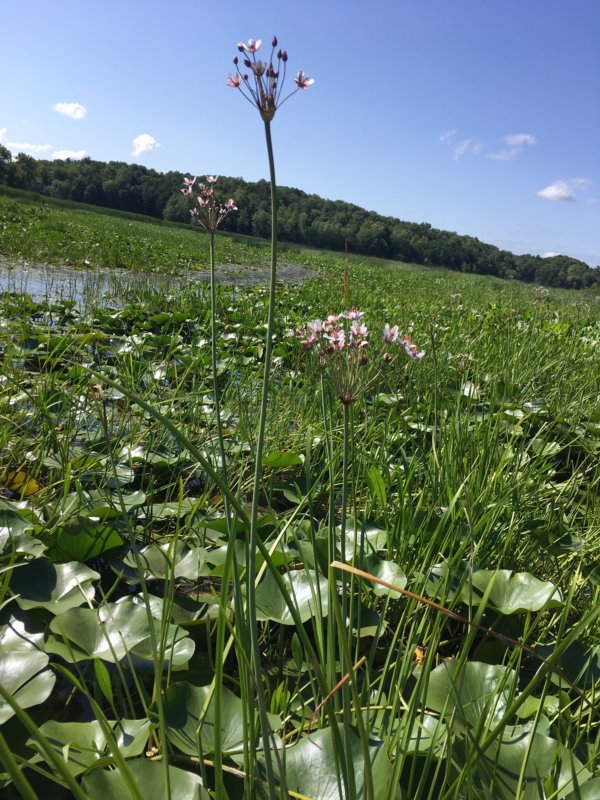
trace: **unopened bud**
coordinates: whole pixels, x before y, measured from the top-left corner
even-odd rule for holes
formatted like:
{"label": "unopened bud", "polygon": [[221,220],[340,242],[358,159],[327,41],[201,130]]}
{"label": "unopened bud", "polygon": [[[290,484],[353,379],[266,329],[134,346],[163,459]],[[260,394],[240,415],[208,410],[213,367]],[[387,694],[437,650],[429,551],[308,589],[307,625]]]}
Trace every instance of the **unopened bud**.
{"label": "unopened bud", "polygon": [[234,65],[237,65],[239,60],[237,56],[237,55],[233,57],[233,61]]}
{"label": "unopened bud", "polygon": [[252,62],[247,58],[245,58],[243,62],[244,64],[247,68],[251,68],[252,66]]}
{"label": "unopened bud", "polygon": [[272,46],[273,48],[277,47],[278,41],[276,36],[273,36],[272,42]]}
{"label": "unopened bud", "polygon": [[284,63],[287,62],[288,56],[287,57],[287,53],[284,49],[284,51],[281,51],[281,59]]}

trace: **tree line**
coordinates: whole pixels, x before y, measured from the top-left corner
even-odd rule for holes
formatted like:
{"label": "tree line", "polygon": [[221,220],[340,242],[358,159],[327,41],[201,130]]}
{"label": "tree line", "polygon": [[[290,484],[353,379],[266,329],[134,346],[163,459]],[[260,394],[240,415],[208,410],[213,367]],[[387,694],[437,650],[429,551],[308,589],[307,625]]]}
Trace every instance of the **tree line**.
{"label": "tree line", "polygon": [[[551,286],[577,289],[600,285],[600,270],[568,256],[543,257],[531,255],[517,255],[482,242],[476,238],[433,228],[429,223],[413,223],[381,215],[346,202],[327,200],[294,188],[278,187],[278,232],[281,240],[331,250],[344,251],[413,263],[444,267],[468,273],[488,274]],[[0,145],[0,183],[54,197],[137,213],[172,221],[189,222],[193,199],[180,194],[184,174],[174,171],[163,173],[135,164],[90,160],[40,160],[20,152],[14,159],[8,150]],[[268,181],[247,182],[240,178],[220,177],[219,187],[225,196],[234,198],[239,210],[224,221],[223,228],[229,231],[265,238],[270,237],[270,194]]]}

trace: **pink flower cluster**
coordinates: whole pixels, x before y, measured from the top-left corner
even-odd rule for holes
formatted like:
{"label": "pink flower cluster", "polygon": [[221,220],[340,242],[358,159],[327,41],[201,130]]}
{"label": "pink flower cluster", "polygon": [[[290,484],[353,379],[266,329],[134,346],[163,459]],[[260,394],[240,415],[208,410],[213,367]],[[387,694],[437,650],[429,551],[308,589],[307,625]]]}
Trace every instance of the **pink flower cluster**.
{"label": "pink flower cluster", "polygon": [[[193,218],[199,222],[205,229],[214,233],[224,218],[238,209],[232,198],[221,204],[216,198],[214,188],[218,180],[217,176],[206,176],[206,183],[199,183],[197,187],[198,194],[195,207],[190,212]],[[197,177],[192,178],[184,178],[184,185],[181,191],[184,195],[192,196]]]}
{"label": "pink flower cluster", "polygon": [[238,55],[234,56],[233,61],[236,69],[235,73],[227,75],[227,83],[229,87],[239,89],[246,99],[258,109],[264,121],[272,120],[278,107],[293,94],[300,89],[305,90],[314,83],[314,79],[306,77],[301,69],[294,79],[296,87],[292,92],[282,99],[282,93],[286,74],[287,54],[285,50],[277,49],[278,42],[275,35],[272,40],[272,48],[268,63],[257,59],[256,54],[262,44],[261,40],[250,39],[247,43],[239,42],[237,48],[244,55],[242,64],[250,72],[243,72],[240,68]]}
{"label": "pink flower cluster", "polygon": [[398,330],[398,326],[393,326],[391,327],[386,323],[384,327],[383,338],[384,342],[389,344],[398,343],[402,346],[407,356],[414,360],[419,360],[423,358],[425,353],[412,343],[409,336],[400,336]]}
{"label": "pink flower cluster", "polygon": [[322,351],[327,352],[341,351],[345,348],[352,349],[368,347],[368,338],[369,332],[362,320],[364,313],[355,308],[353,308],[340,314],[330,314],[323,320],[314,320],[299,328],[295,331],[295,335],[300,341],[303,348],[309,350],[316,346]]}
{"label": "pink flower cluster", "polygon": [[[327,374],[340,400],[346,405],[354,402],[358,396],[374,383],[380,373],[381,367],[394,361],[397,356],[387,352],[379,352],[380,358],[373,361],[373,368],[365,370],[366,366],[371,363],[367,350],[369,346],[369,331],[363,320],[365,313],[356,308],[352,308],[339,314],[330,314],[323,320],[316,319],[292,331],[291,335],[298,339],[302,348],[315,354],[319,367]],[[399,344],[410,359],[419,360],[424,357],[424,352],[411,342],[409,336],[399,336],[398,327],[385,324],[382,339],[384,345]]]}

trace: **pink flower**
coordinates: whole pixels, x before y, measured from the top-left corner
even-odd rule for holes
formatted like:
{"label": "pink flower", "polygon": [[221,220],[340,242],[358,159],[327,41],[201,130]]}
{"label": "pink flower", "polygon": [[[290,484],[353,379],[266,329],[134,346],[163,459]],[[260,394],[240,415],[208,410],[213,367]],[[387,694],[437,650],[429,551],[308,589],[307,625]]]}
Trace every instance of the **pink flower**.
{"label": "pink flower", "polygon": [[393,343],[397,341],[398,337],[398,326],[391,327],[386,323],[384,327],[383,335],[383,339],[385,343]]}
{"label": "pink flower", "polygon": [[328,339],[334,349],[341,350],[345,347],[345,332],[341,329],[337,329],[328,334],[326,338]]}
{"label": "pink flower", "polygon": [[239,73],[235,75],[228,74],[227,79],[227,85],[232,88],[239,88],[241,83],[242,78]]}
{"label": "pink flower", "polygon": [[294,80],[299,89],[306,89],[314,83],[314,79],[306,77],[301,69]]}
{"label": "pink flower", "polygon": [[368,336],[368,331],[367,326],[357,321],[351,325],[350,331],[353,337],[362,338]]}
{"label": "pink flower", "polygon": [[344,312],[342,316],[349,320],[360,320],[364,317],[364,313],[355,307],[353,307],[348,311]]}
{"label": "pink flower", "polygon": [[241,52],[256,53],[261,46],[262,42],[263,41],[259,40],[249,39],[247,44],[242,43],[244,42],[239,42],[237,46],[239,51]]}
{"label": "pink flower", "polygon": [[406,336],[402,338],[401,343],[405,352],[407,356],[414,360],[419,360],[424,357],[425,353],[419,349],[416,345],[412,344],[410,338]]}
{"label": "pink flower", "polygon": [[216,176],[206,176],[206,181],[210,184],[216,184],[218,180],[218,177]]}
{"label": "pink flower", "polygon": [[229,199],[225,204],[224,207],[227,212],[236,211],[237,207],[234,202],[233,199]]}
{"label": "pink flower", "polygon": [[184,180],[184,186],[181,190],[182,193],[186,195],[191,195],[193,190],[193,186],[196,180],[196,177],[192,178],[188,178],[184,177],[183,182]]}
{"label": "pink flower", "polygon": [[324,332],[324,326],[322,320],[315,320],[308,323],[308,328],[311,332],[316,334]]}

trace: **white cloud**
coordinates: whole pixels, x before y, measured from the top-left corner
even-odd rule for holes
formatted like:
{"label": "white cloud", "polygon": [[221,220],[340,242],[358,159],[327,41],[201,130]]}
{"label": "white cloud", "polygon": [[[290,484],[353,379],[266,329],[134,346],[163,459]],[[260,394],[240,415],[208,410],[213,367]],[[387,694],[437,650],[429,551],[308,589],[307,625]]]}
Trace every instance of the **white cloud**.
{"label": "white cloud", "polygon": [[138,156],[145,152],[153,150],[160,147],[160,143],[156,141],[154,137],[148,134],[144,133],[135,137],[132,142],[133,147],[132,156]]}
{"label": "white cloud", "polygon": [[76,160],[82,159],[88,155],[86,150],[82,149],[77,151],[69,150],[55,150],[52,154],[52,158],[55,159],[63,160],[67,159]]}
{"label": "white cloud", "polygon": [[514,134],[506,135],[503,140],[505,146],[502,150],[489,154],[489,158],[496,160],[503,160],[507,161],[513,159],[527,147],[537,144],[537,139],[532,134],[524,133],[519,134]]}
{"label": "white cloud", "polygon": [[0,143],[12,152],[17,154],[21,152],[34,156],[43,154],[51,150],[53,146],[50,144],[35,144],[24,142],[19,142],[9,141],[7,135],[8,128],[0,128]]}
{"label": "white cloud", "polygon": [[57,102],[52,108],[59,113],[75,120],[83,119],[86,115],[87,111],[86,107],[77,102]]}
{"label": "white cloud", "polygon": [[567,180],[558,180],[537,192],[538,196],[546,200],[575,202],[577,198],[575,194],[576,190],[588,188],[594,184],[590,179],[584,178],[574,178]]}
{"label": "white cloud", "polygon": [[541,258],[550,258],[554,257],[562,255],[560,254],[562,253],[551,251],[542,254]]}
{"label": "white cloud", "polygon": [[50,144],[35,144],[24,142],[23,143],[17,142],[7,141],[3,143],[12,153],[23,153],[34,156],[43,154],[51,150],[53,146]]}
{"label": "white cloud", "polygon": [[470,139],[464,139],[452,146],[452,153],[454,160],[457,160],[469,152],[474,155],[478,155],[481,150],[481,145],[478,143]]}
{"label": "white cloud", "polygon": [[443,143],[449,142],[457,133],[458,131],[455,129],[448,129],[448,130],[441,134],[439,138],[439,140]]}

